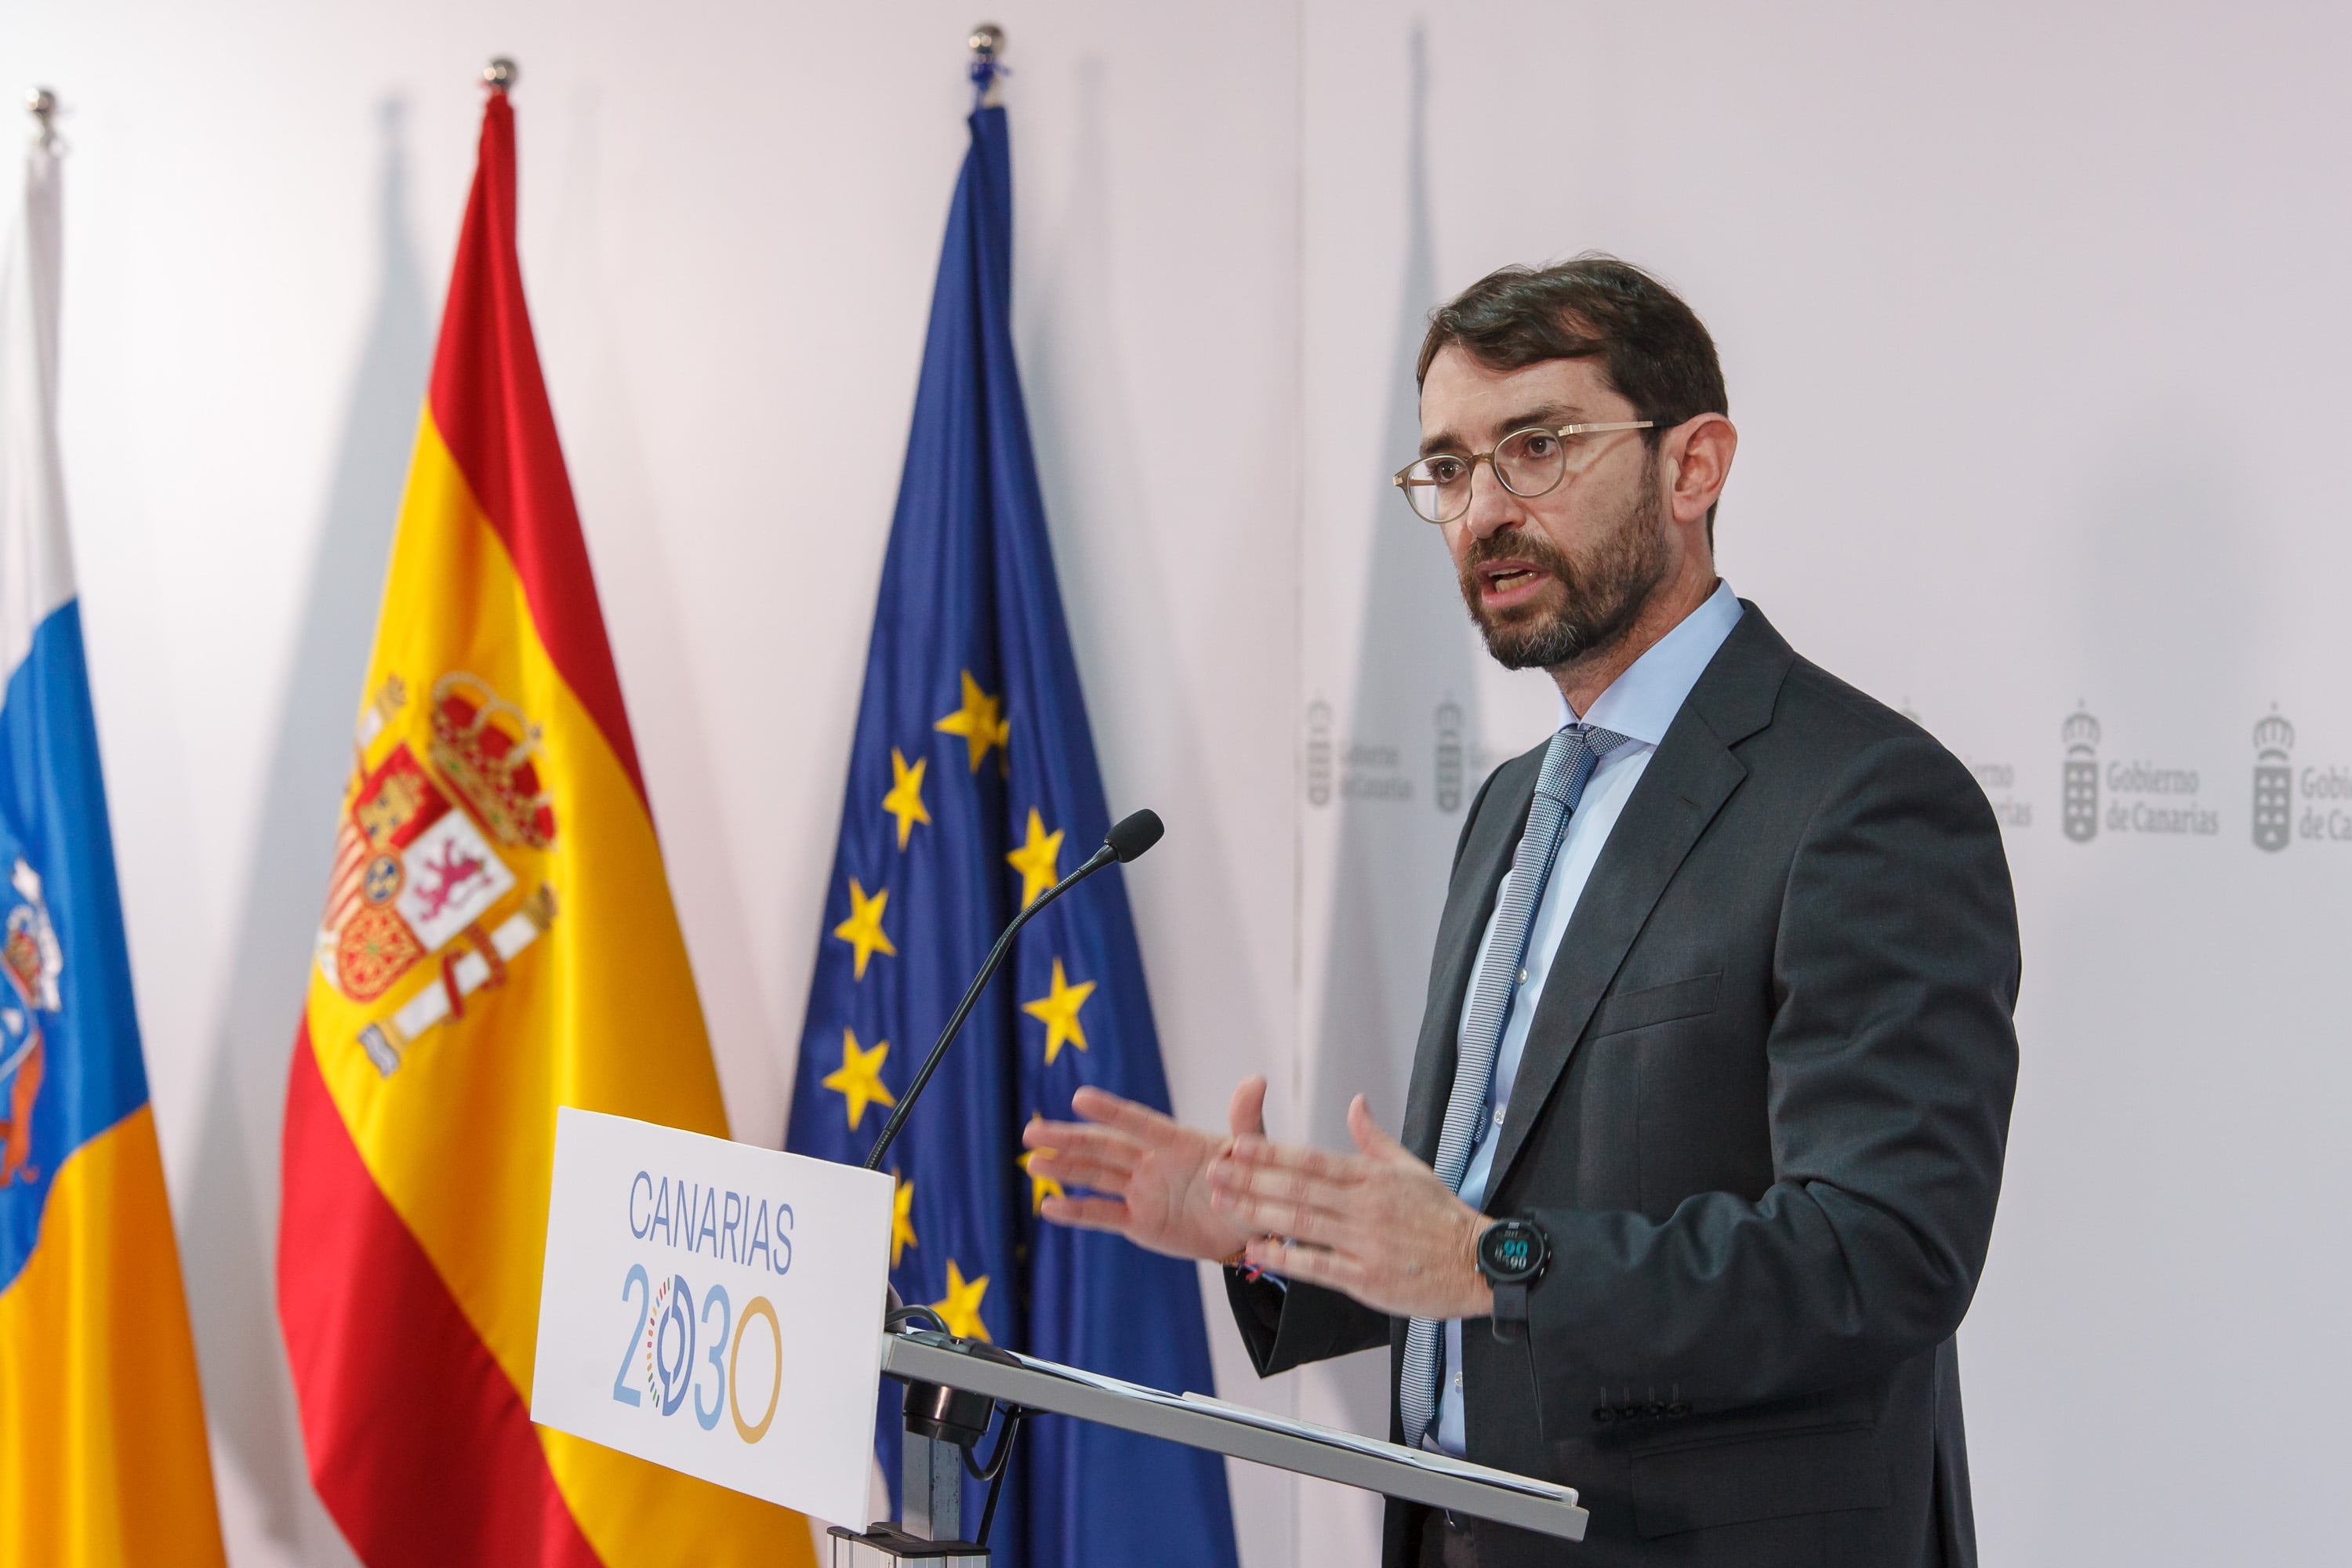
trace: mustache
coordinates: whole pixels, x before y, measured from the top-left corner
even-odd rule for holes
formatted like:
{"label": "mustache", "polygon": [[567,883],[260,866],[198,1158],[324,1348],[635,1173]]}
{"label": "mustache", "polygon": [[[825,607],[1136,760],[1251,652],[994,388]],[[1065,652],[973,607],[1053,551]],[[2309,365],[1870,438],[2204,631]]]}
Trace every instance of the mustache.
{"label": "mustache", "polygon": [[1539,534],[1514,532],[1474,540],[1461,570],[1465,581],[1481,565],[1499,560],[1521,560],[1538,567],[1565,582],[1573,583],[1576,571],[1567,557],[1555,544]]}

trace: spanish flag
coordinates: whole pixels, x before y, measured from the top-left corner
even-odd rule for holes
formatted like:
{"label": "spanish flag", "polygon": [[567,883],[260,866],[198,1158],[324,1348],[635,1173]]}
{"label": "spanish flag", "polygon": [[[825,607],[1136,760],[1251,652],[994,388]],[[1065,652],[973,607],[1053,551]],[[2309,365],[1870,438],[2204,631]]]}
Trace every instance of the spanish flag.
{"label": "spanish flag", "polygon": [[60,197],[57,150],[46,132],[30,155],[24,204],[0,277],[0,1564],[123,1568],[147,1564],[216,1565],[224,1562],[195,1362],[134,1007],[72,568],[56,430]]}
{"label": "spanish flag", "polygon": [[557,1107],[574,1105],[725,1137],[726,1116],[527,316],[517,258],[514,128],[505,90],[493,89],[394,549],[288,1096],[278,1290],[313,1483],[368,1568],[812,1563],[811,1536],[801,1516],[530,1423],[528,1412]]}

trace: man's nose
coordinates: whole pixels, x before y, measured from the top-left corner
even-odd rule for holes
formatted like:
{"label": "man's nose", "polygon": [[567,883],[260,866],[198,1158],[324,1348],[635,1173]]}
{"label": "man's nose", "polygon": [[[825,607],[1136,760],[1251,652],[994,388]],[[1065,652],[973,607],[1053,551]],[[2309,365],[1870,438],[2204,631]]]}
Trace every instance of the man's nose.
{"label": "man's nose", "polygon": [[1471,500],[1463,521],[1470,536],[1482,541],[1505,530],[1524,524],[1527,518],[1524,501],[1500,483],[1491,461],[1478,463],[1470,477]]}

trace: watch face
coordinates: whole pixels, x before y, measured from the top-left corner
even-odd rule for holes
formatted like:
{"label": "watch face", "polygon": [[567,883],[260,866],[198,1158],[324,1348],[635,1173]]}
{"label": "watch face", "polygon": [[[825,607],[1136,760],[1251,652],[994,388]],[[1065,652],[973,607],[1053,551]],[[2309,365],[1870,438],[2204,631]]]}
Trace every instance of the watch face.
{"label": "watch face", "polygon": [[1490,1227],[1480,1240],[1480,1258],[1486,1273],[1495,1283],[1516,1284],[1533,1278],[1539,1271],[1545,1257],[1545,1242],[1540,1231],[1522,1221],[1506,1221]]}

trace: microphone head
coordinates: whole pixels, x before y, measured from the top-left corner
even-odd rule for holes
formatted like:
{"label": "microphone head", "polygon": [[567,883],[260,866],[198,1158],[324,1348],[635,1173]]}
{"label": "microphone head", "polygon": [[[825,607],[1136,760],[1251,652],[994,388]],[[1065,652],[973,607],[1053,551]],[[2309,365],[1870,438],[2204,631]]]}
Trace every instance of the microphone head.
{"label": "microphone head", "polygon": [[1134,812],[1113,826],[1106,837],[1105,843],[1121,863],[1130,862],[1156,845],[1165,833],[1164,825],[1155,812],[1146,809]]}

